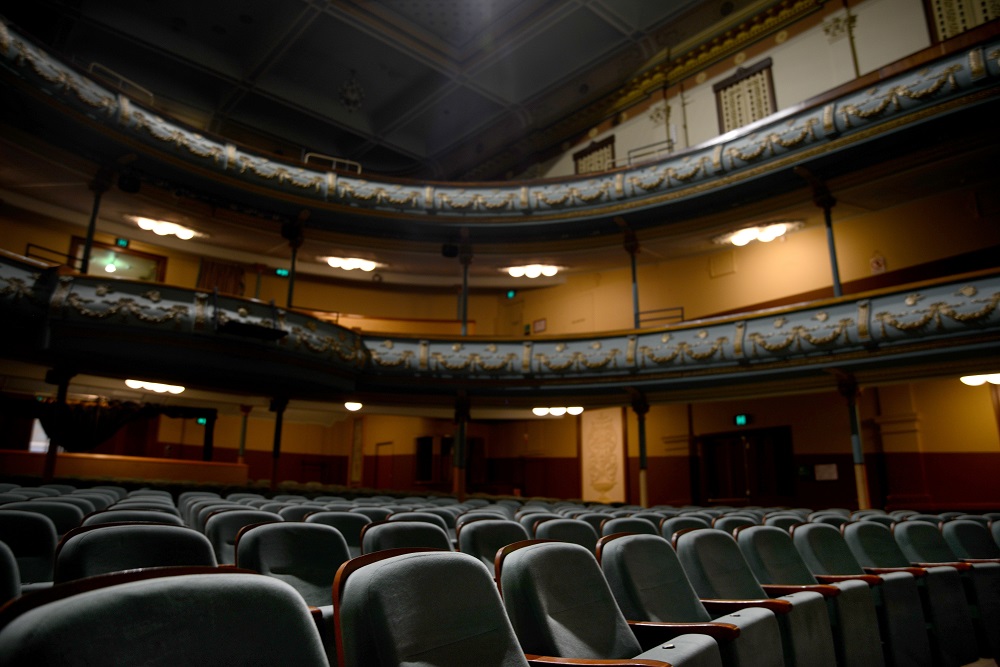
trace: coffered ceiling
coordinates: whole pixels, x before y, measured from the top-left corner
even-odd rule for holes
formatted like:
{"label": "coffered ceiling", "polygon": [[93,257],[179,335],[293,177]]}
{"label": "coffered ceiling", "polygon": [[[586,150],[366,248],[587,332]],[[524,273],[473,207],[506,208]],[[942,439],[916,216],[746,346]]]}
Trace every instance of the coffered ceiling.
{"label": "coffered ceiling", "polygon": [[36,0],[30,3],[8,3],[2,14],[55,53],[106,77],[122,77],[137,99],[150,98],[157,107],[200,128],[297,157],[310,151],[355,161],[371,172],[452,180],[499,177],[524,156],[509,150],[525,137],[538,137],[527,145],[540,149],[555,136],[542,134],[553,123],[584,110],[599,123],[600,100],[662,57],[668,48],[770,0],[252,0],[234,2],[103,0]]}

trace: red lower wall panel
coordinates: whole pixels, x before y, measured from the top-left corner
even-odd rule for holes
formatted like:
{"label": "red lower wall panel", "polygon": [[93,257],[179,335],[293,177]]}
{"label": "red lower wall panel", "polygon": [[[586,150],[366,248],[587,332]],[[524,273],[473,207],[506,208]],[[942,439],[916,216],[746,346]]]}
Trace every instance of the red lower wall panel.
{"label": "red lower wall panel", "polygon": [[909,508],[921,510],[967,510],[975,512],[1000,510],[1000,453],[912,453],[887,455],[886,476],[888,487],[886,503],[890,508]]}

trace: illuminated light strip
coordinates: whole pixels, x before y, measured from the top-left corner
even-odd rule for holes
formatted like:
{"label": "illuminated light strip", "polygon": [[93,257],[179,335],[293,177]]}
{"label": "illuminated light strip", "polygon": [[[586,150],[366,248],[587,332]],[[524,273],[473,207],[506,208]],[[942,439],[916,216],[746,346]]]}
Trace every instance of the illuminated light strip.
{"label": "illuminated light strip", "polygon": [[540,276],[551,277],[555,276],[558,272],[560,267],[551,265],[532,264],[521,266],[512,266],[501,270],[506,271],[511,277],[520,278],[518,277],[536,278]]}
{"label": "illuminated light strip", "polygon": [[583,407],[576,406],[572,407],[536,407],[531,410],[537,416],[562,416],[566,414],[575,416],[580,414],[584,411]]}
{"label": "illuminated light strip", "polygon": [[128,379],[124,382],[130,389],[140,389],[157,393],[162,393],[179,394],[185,391],[185,387],[160,383]]}
{"label": "illuminated light strip", "polygon": [[359,269],[365,272],[371,272],[379,266],[377,262],[360,258],[349,257],[349,258],[334,257],[324,257],[318,258],[324,261],[333,268],[338,268],[347,271],[351,271],[355,269]]}
{"label": "illuminated light strip", "polygon": [[963,384],[970,386],[980,386],[987,383],[995,385],[1000,385],[1000,373],[995,373],[991,374],[986,374],[966,376],[961,377],[960,380]]}

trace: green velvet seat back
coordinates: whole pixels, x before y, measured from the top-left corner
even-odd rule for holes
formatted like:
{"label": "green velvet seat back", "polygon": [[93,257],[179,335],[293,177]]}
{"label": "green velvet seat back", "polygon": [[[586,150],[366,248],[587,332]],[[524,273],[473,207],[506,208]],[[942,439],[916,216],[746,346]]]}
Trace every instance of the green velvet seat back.
{"label": "green velvet seat back", "polygon": [[327,525],[336,528],[344,538],[348,546],[350,556],[355,557],[361,554],[361,532],[363,527],[373,521],[362,513],[332,510],[311,514],[305,518],[305,523],[315,523]]}
{"label": "green velvet seat back", "polygon": [[506,556],[500,574],[500,586],[505,605],[524,652],[545,655],[579,658],[602,659],[635,657],[642,651],[617,604],[592,552],[577,544],[558,542],[543,542],[516,549]]}
{"label": "green velvet seat back", "polygon": [[459,551],[479,558],[491,572],[494,567],[496,554],[502,548],[513,543],[529,539],[526,530],[521,524],[515,521],[506,519],[485,519],[464,524],[458,532],[458,547]]}
{"label": "green velvet seat back", "polygon": [[74,594],[25,611],[0,630],[0,663],[8,667],[111,665],[143,665],[149,667],[176,667],[180,665],[215,665],[324,667],[328,664],[316,626],[299,594],[283,582],[255,574],[217,573],[172,576],[125,583]]}
{"label": "green velvet seat back", "polygon": [[61,543],[55,561],[54,582],[59,583],[96,575],[147,567],[184,566],[214,566],[218,563],[211,544],[205,536],[188,527],[162,524],[135,523],[120,525],[101,525],[81,528],[68,534]]}
{"label": "green velvet seat back", "polygon": [[8,505],[0,506],[0,541],[4,542],[14,553],[18,566],[22,584],[51,582],[53,577],[54,556],[58,540],[55,525],[49,517],[39,513],[8,509]]}
{"label": "green velvet seat back", "polygon": [[315,523],[291,522],[285,521],[256,526],[240,535],[236,547],[236,565],[285,581],[299,592],[308,604],[318,607],[332,604],[332,587],[337,568],[351,557],[346,541],[339,531],[331,526]]}
{"label": "green velvet seat back", "polygon": [[352,572],[346,579],[336,601],[340,626],[342,667],[463,667],[475,665],[489,665],[499,667],[526,667],[527,662],[514,634],[490,572],[478,559],[463,553],[435,551],[404,554],[374,561]]}

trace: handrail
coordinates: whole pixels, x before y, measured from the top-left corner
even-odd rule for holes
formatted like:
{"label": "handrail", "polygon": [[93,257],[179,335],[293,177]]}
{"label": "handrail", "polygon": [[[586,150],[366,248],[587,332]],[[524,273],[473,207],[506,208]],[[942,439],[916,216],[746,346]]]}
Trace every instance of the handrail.
{"label": "handrail", "polygon": [[[76,259],[69,254],[65,253],[32,243],[26,244],[25,257],[43,261],[50,264],[64,265],[76,269]],[[52,260],[36,251],[43,251],[59,258],[58,260]]]}
{"label": "handrail", "polygon": [[684,306],[678,306],[676,307],[670,307],[639,312],[639,320],[640,328],[643,324],[651,322],[674,323],[685,321]]}
{"label": "handrail", "polygon": [[142,94],[146,99],[148,106],[155,106],[155,96],[150,90],[119,74],[113,70],[97,62],[93,62],[88,66],[87,71],[96,77],[106,81],[122,92],[136,98],[136,93]]}
{"label": "handrail", "polygon": [[303,157],[303,163],[308,164],[312,161],[318,160],[321,161],[327,161],[331,163],[330,170],[338,170],[337,164],[342,164],[348,167],[347,171],[355,171],[359,176],[362,172],[362,165],[358,162],[344,158],[341,158],[313,152],[306,152]]}

